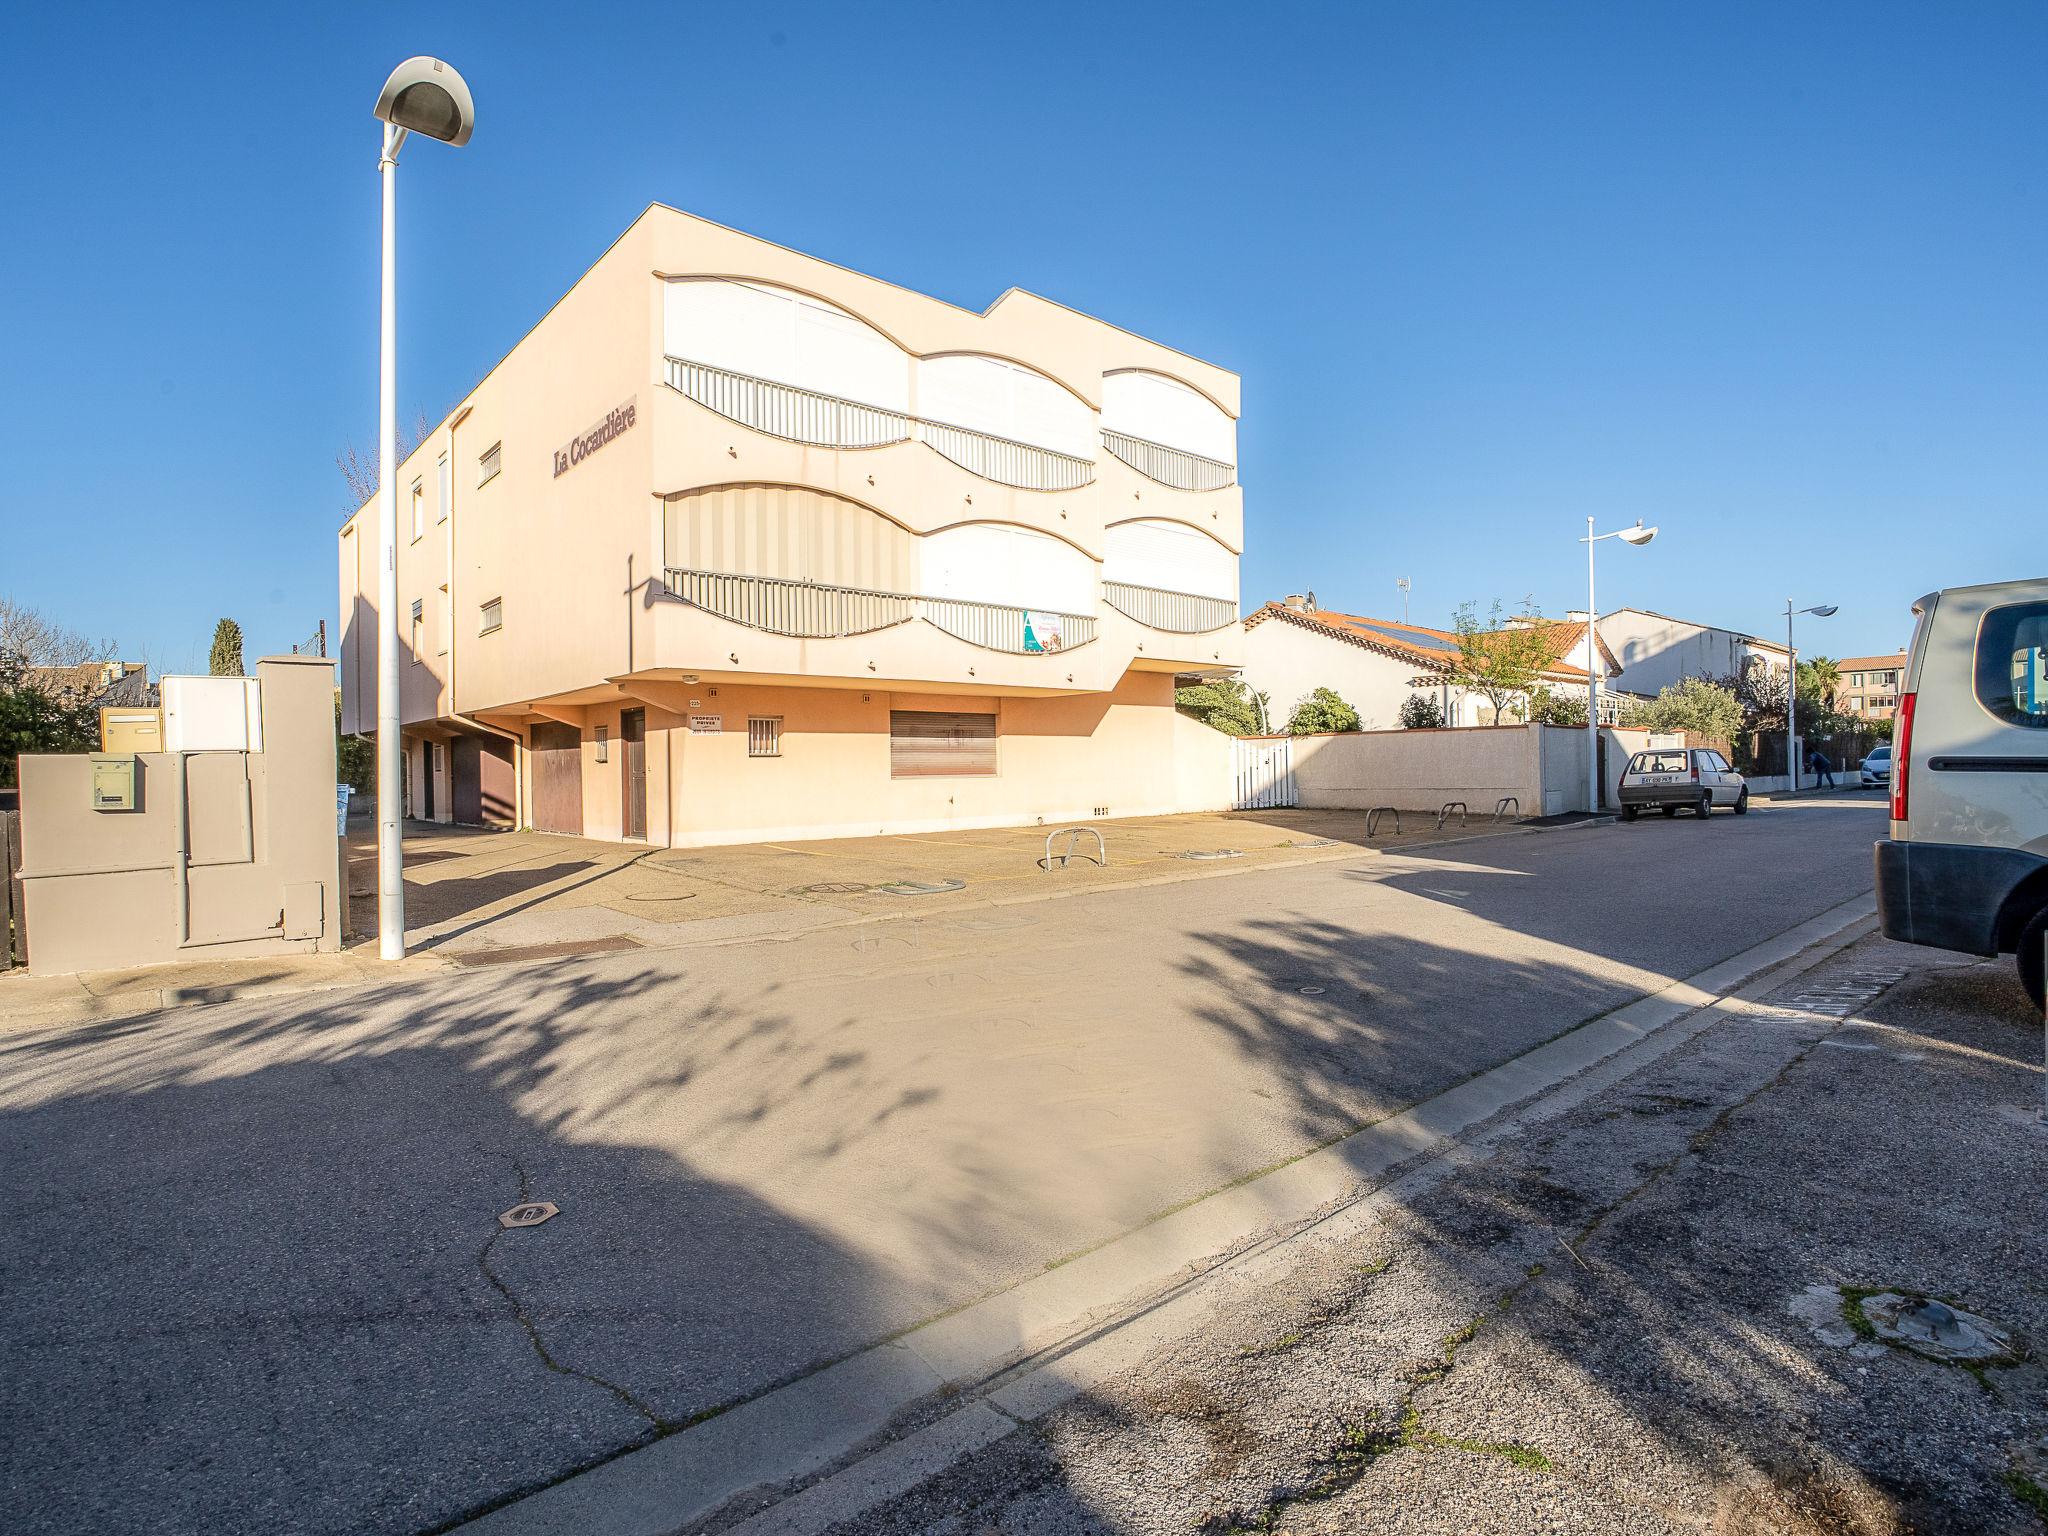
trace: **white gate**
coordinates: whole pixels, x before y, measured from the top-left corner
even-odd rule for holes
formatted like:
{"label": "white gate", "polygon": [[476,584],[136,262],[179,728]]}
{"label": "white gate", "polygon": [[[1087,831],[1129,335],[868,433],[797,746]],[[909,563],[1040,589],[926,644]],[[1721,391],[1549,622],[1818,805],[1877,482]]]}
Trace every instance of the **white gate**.
{"label": "white gate", "polygon": [[1296,789],[1291,760],[1291,739],[1280,738],[1235,738],[1232,743],[1233,809],[1271,809],[1296,806]]}

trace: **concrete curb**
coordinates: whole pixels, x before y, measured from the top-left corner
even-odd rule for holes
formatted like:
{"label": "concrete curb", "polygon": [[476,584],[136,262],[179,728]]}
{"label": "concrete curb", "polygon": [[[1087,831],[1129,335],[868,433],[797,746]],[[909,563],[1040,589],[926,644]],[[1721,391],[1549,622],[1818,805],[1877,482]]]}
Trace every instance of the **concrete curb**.
{"label": "concrete curb", "polygon": [[[800,1509],[828,1507],[843,1519],[1054,1405],[1125,1357],[1136,1358],[1188,1298],[1176,1295],[1146,1308],[1144,1329],[1117,1329],[1091,1342],[1093,1376],[1074,1374],[1075,1340],[1148,1298],[1186,1286],[1277,1229],[1296,1228],[1361,1195],[1362,1185],[1581,1075],[1719,1001],[1736,987],[1869,919],[1875,903],[1866,895],[1597,1018],[1323,1148],[1221,1190],[1037,1276],[752,1399],[695,1426],[622,1455],[459,1527],[473,1536],[562,1536],[601,1529],[611,1536],[667,1536],[752,1491],[814,1478],[886,1432],[905,1411],[943,1391],[968,1394],[963,1408],[747,1521],[749,1533],[822,1528]],[[1048,1353],[1059,1358],[995,1386],[1001,1375]],[[823,1493],[828,1485],[852,1495],[855,1484],[873,1490],[866,1504]]]}

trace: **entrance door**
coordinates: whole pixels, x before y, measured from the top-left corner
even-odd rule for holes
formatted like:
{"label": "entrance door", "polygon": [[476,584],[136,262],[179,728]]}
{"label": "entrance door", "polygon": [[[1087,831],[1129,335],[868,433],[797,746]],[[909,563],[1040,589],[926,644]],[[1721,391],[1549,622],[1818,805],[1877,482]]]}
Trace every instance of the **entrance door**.
{"label": "entrance door", "polygon": [[631,840],[645,840],[647,833],[647,809],[645,763],[645,710],[636,707],[621,713],[622,837]]}
{"label": "entrance door", "polygon": [[426,742],[422,746],[423,768],[423,819],[430,821],[435,819],[434,779],[435,775],[436,743]]}
{"label": "entrance door", "polygon": [[578,728],[555,722],[541,722],[531,726],[529,740],[533,774],[533,825],[535,830],[580,835],[582,831],[581,749],[582,735]]}
{"label": "entrance door", "polygon": [[514,773],[510,743],[495,737],[465,736],[457,738],[450,746],[451,793],[454,820],[459,824],[506,828],[515,822]]}

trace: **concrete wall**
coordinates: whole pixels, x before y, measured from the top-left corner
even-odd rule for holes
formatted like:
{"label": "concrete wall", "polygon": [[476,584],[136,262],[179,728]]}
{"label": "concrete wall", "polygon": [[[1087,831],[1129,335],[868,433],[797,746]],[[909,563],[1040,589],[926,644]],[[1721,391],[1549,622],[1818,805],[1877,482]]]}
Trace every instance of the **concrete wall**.
{"label": "concrete wall", "polygon": [[[1517,725],[1314,735],[1293,738],[1293,762],[1300,803],[1305,807],[1369,808],[1383,805],[1434,812],[1449,801],[1464,801],[1473,815],[1491,815],[1502,796],[1516,796],[1521,816],[1555,815],[1588,809],[1587,733],[1583,728]],[[1646,732],[1607,729],[1606,804],[1617,804],[1615,790],[1629,754],[1647,745]]]}
{"label": "concrete wall", "polygon": [[341,931],[340,867],[335,822],[335,764],[332,705],[333,663],[318,658],[282,657],[259,661],[264,751],[139,755],[137,809],[131,812],[94,811],[89,801],[90,759],[87,755],[28,755],[20,759],[24,881],[31,972],[53,974],[165,962],[337,950]]}

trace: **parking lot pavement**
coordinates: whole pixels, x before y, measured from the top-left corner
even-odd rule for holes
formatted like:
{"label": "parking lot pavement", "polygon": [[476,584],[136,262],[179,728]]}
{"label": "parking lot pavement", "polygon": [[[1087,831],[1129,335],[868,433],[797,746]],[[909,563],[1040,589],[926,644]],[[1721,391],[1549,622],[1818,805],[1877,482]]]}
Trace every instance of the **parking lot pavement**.
{"label": "parking lot pavement", "polygon": [[[1518,1130],[1492,1155],[1386,1204],[1360,1237],[1307,1254],[1282,1281],[1238,1286],[1205,1325],[1087,1396],[1019,1429],[917,1489],[832,1528],[841,1536],[1187,1532],[1586,1533],[2026,1533],[2048,1525],[2048,1286],[2048,1128],[2040,1124],[2042,1026],[2004,962],[1967,962],[1870,938],[1561,1116]],[[1941,1361],[1880,1335],[1884,1294],[1937,1299],[1998,1329],[1983,1360]]]}
{"label": "parking lot pavement", "polygon": [[[426,1532],[674,1431],[1312,1149],[1869,891],[1873,808],[1801,806],[1778,814],[1469,841],[1016,906],[962,907],[763,944],[601,953],[520,967],[440,972],[401,986],[240,1003],[0,1036],[0,1145],[16,1189],[0,1246],[0,1416],[12,1532]],[[501,1232],[495,1217],[525,1199],[560,1205],[545,1226]]]}

